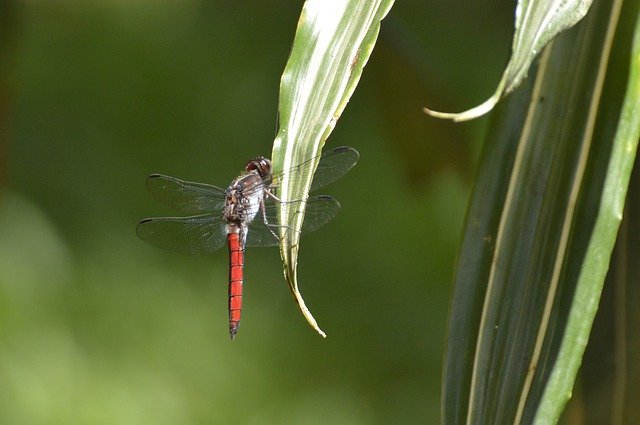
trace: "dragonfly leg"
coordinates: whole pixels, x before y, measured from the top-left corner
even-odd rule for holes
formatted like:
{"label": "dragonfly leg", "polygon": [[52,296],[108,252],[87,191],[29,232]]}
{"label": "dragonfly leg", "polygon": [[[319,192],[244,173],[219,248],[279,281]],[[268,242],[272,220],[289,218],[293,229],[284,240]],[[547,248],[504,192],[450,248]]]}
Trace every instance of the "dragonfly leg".
{"label": "dragonfly leg", "polygon": [[[262,212],[263,220],[265,225],[269,230],[276,240],[279,240],[279,238],[273,229],[273,228],[278,227],[276,224],[273,224],[269,223],[266,213],[265,203],[264,202],[264,197],[260,202],[260,208]],[[265,191],[265,193],[277,200],[277,198],[268,191]]]}
{"label": "dragonfly leg", "polygon": [[268,189],[264,191],[265,194],[272,199],[278,202],[281,202],[281,200],[274,194]]}

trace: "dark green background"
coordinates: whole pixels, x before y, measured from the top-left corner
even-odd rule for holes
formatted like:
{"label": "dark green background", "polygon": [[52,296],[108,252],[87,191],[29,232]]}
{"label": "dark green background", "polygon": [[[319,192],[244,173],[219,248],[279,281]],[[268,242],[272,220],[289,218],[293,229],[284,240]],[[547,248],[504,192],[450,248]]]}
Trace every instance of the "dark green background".
{"label": "dark green background", "polygon": [[340,181],[323,191],[339,198],[344,208],[332,224],[303,239],[299,271],[302,294],[328,337],[324,341],[305,322],[286,286],[277,249],[251,249],[246,254],[245,310],[237,340],[230,342],[227,329],[227,255],[223,250],[209,257],[191,258],[157,249],[138,240],[133,230],[139,218],[170,213],[145,193],[145,175],[156,172],[226,186],[250,156],[269,155],[274,134],[279,80],[293,37],[301,5],[290,2],[115,1],[5,2],[0,7],[0,178],[3,187],[0,208],[0,424],[190,424],[239,423],[308,424],[432,423],[438,422],[442,357],[453,264],[486,119],[464,124],[441,123],[420,112],[422,106],[458,111],[476,105],[492,93],[508,56],[514,4],[506,1],[399,1],[382,24],[381,37],[356,91],[326,146],[351,145],[362,153],[358,166]]}

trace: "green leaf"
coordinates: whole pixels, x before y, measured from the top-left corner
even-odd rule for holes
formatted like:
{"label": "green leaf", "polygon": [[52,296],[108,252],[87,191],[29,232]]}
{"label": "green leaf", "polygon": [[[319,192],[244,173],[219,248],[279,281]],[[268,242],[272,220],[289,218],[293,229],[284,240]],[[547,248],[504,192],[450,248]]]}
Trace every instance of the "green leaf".
{"label": "green leaf", "polygon": [[425,112],[435,117],[463,121],[473,119],[485,114],[493,109],[500,99],[518,87],[526,76],[533,60],[552,38],[562,31],[575,25],[587,12],[593,0],[570,0],[566,1],[550,0],[519,0],[516,8],[515,29],[512,45],[512,54],[494,94],[482,104],[461,113],[442,113],[424,107]]}
{"label": "green leaf", "polygon": [[[637,114],[638,100],[637,71],[628,72],[630,40],[617,19],[636,21],[639,2],[625,2],[626,9],[621,11],[622,2],[597,2],[585,20],[555,40],[542,55],[536,69],[534,81],[528,82],[499,107],[489,131],[469,212],[457,267],[444,371],[443,416],[444,424],[556,423],[570,394],[594,317],[622,213],[622,207],[640,132]],[[638,67],[638,56],[634,53],[631,66]],[[626,96],[624,83],[630,81]]]}
{"label": "green leaf", "polygon": [[[272,150],[272,161],[275,171],[287,169],[311,158],[318,158],[324,144],[339,118],[356,86],[375,43],[382,20],[393,4],[393,0],[375,1],[361,0],[341,1],[307,0],[303,8],[290,56],[281,80],[279,111],[280,125]],[[325,335],[306,306],[298,288],[297,277],[297,261],[299,250],[299,232],[302,227],[305,207],[282,203],[279,219],[282,229],[280,249],[283,262],[285,278],[304,316],[311,326],[324,337]],[[306,199],[317,163],[311,161],[304,171],[305,178],[285,179],[279,184],[278,195],[281,200]]]}
{"label": "green leaf", "polygon": [[538,412],[536,416],[536,423],[544,424],[556,422],[571,391],[581,360],[598,305],[610,258],[623,214],[623,210],[631,173],[636,156],[640,129],[640,49],[640,18],[637,5],[634,10],[625,10],[621,14],[637,18],[631,56],[628,82],[606,170],[606,175],[602,189],[599,209],[575,290],[564,337]]}
{"label": "green leaf", "polygon": [[[631,423],[640,417],[640,405],[637,401],[640,397],[640,349],[640,310],[637,305],[640,295],[640,264],[637,260],[637,254],[640,250],[640,223],[637,219],[640,214],[640,159],[636,154],[636,161],[632,174],[624,215],[613,256],[612,263],[605,285],[612,287],[609,314],[605,319],[610,326],[604,329],[608,332],[599,344],[601,348],[606,345],[607,354],[597,359],[593,365],[596,379],[586,383],[583,393],[595,395],[594,399],[598,401],[587,405],[592,411],[602,406],[601,401],[604,397],[611,404],[606,411],[611,414],[604,421],[611,419],[611,423]],[[602,382],[603,366],[610,369],[611,387],[603,387]],[[615,363],[612,369],[610,360],[615,358]],[[634,55],[638,57],[637,41]],[[594,341],[591,340],[587,349],[591,348]],[[600,310],[596,320],[602,316]]]}

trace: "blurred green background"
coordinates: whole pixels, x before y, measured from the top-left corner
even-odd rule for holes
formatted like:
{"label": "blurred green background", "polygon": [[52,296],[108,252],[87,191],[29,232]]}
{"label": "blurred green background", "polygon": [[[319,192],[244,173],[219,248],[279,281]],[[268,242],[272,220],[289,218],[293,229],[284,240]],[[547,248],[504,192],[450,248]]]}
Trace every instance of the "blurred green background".
{"label": "blurred green background", "polygon": [[491,94],[508,57],[514,3],[500,0],[451,3],[447,1],[399,1],[382,24],[381,36],[360,84],[326,146],[351,145],[362,153],[358,167],[323,192],[337,196],[344,208],[333,223],[303,239],[299,275],[303,297],[329,337],[322,339],[305,322],[284,283],[278,249],[250,249],[246,253],[244,314],[237,340],[230,342],[227,327],[227,255],[223,250],[209,257],[191,258],[158,249],[138,240],[133,229],[141,217],[171,214],[144,191],[145,177],[153,171],[224,186],[239,172],[249,156],[270,155],[275,126],[279,80],[293,38],[302,3],[181,1],[10,1],[0,3],[0,382],[0,424],[213,424],[230,422],[256,424],[341,424],[438,423],[440,378],[453,264],[486,119],[458,125],[434,120],[421,112],[421,106],[458,111],[475,105]]}

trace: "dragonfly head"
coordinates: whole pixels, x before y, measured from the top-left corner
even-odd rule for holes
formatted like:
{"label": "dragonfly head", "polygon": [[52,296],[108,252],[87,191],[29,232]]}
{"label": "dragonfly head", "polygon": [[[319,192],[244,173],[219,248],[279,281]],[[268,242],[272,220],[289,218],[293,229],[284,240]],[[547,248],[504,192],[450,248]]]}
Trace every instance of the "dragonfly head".
{"label": "dragonfly head", "polygon": [[267,159],[263,157],[258,157],[251,160],[246,164],[245,169],[247,172],[256,171],[259,176],[264,180],[271,177],[271,162]]}

